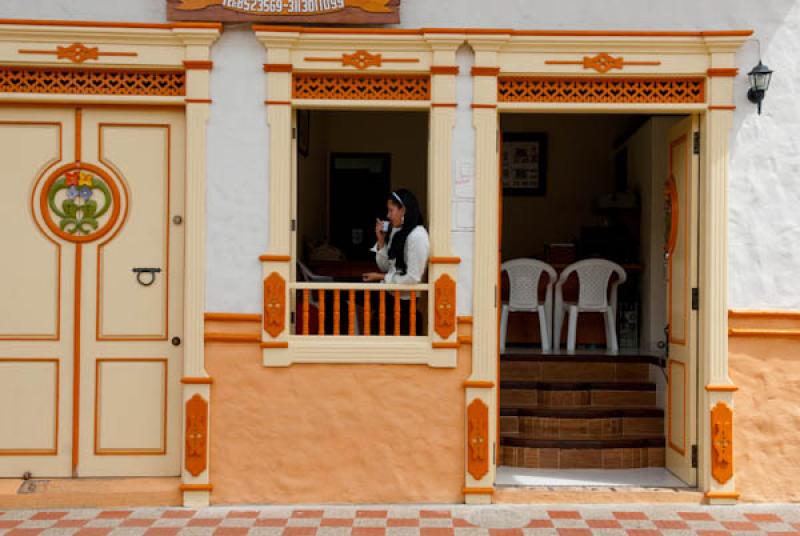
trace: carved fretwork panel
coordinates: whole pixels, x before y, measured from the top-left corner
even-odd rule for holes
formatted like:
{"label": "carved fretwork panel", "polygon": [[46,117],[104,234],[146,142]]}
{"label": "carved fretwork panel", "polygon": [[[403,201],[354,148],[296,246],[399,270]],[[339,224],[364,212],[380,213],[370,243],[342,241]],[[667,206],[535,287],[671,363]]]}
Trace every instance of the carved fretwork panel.
{"label": "carved fretwork panel", "polygon": [[430,77],[427,73],[423,75],[407,74],[382,74],[308,73],[294,73],[293,78],[293,99],[354,100],[390,100],[411,101],[430,100]]}
{"label": "carved fretwork panel", "polygon": [[586,103],[638,103],[671,104],[705,103],[705,80],[701,78],[637,78],[574,77],[570,78],[554,77],[499,77],[498,82],[498,98],[499,102]]}
{"label": "carved fretwork panel", "polygon": [[117,95],[153,96],[185,96],[186,79],[184,71],[158,71],[55,67],[28,67],[0,66],[0,92],[11,93],[64,94]]}

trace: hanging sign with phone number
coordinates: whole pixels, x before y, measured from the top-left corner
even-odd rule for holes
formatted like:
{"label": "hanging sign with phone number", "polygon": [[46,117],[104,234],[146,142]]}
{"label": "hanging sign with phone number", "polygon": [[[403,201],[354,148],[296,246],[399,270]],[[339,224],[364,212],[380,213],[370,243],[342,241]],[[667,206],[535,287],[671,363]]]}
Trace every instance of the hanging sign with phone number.
{"label": "hanging sign with phone number", "polygon": [[242,21],[294,23],[382,24],[399,24],[399,8],[400,0],[168,0],[168,16],[170,20],[187,21],[206,21],[229,22]]}

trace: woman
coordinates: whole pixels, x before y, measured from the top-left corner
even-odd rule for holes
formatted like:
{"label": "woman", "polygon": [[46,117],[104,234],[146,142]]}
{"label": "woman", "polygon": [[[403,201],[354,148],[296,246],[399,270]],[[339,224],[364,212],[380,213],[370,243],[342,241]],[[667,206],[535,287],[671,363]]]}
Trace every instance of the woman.
{"label": "woman", "polygon": [[[375,229],[377,242],[374,248],[376,255],[376,262],[381,272],[374,272],[363,274],[363,281],[410,285],[421,283],[427,268],[430,248],[428,234],[424,227],[424,223],[417,200],[413,193],[404,188],[391,193],[387,201],[387,217],[391,231],[385,233],[382,221],[377,219]],[[404,292],[401,296],[401,335],[410,334],[410,293]],[[394,293],[386,293],[386,334],[394,334]],[[371,293],[372,323],[373,333],[379,333],[379,293]],[[417,315],[417,333],[420,333],[420,315]]]}

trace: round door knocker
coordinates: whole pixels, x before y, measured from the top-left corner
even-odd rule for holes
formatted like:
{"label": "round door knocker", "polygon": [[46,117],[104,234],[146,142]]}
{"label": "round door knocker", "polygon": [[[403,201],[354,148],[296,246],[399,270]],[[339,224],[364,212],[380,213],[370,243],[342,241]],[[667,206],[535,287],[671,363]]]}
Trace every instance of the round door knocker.
{"label": "round door knocker", "polygon": [[[156,278],[156,274],[161,272],[161,268],[133,268],[132,272],[133,271],[136,275],[137,282],[144,287],[148,287],[154,284]],[[149,274],[149,280],[144,280],[142,274]]]}

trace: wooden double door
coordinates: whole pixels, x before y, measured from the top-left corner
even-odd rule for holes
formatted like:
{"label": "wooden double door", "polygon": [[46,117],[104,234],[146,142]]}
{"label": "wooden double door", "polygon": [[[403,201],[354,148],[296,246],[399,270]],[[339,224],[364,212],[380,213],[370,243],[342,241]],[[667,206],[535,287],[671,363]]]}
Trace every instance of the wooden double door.
{"label": "wooden double door", "polygon": [[181,109],[0,106],[0,225],[4,229],[0,268],[0,477],[19,477],[28,471],[35,477],[102,476],[163,476],[180,474],[183,275],[184,115]]}

